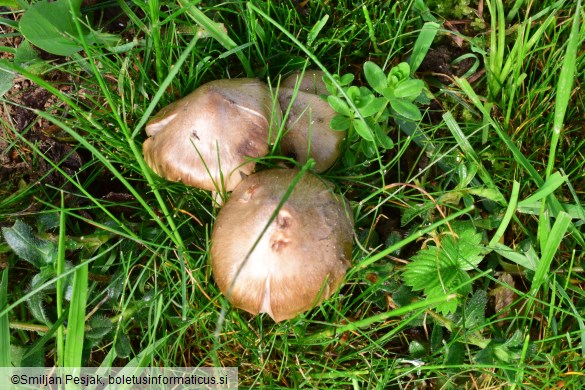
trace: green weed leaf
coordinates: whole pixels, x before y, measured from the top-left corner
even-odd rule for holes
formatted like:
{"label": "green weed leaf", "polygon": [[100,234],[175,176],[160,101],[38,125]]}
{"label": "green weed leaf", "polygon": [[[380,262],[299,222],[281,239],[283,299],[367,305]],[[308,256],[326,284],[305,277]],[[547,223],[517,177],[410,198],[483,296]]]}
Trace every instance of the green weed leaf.
{"label": "green weed leaf", "polygon": [[465,307],[465,312],[464,325],[466,329],[471,329],[479,326],[484,323],[485,319],[485,311],[487,303],[487,295],[485,291],[481,290],[476,290],[467,303]]}
{"label": "green weed leaf", "polygon": [[418,121],[422,118],[422,114],[420,112],[419,108],[414,104],[405,100],[401,99],[393,99],[389,101],[393,110],[399,115],[407,119],[414,121]]}
{"label": "green weed leaf", "polygon": [[382,69],[376,64],[370,61],[364,62],[364,73],[367,81],[372,88],[378,93],[382,94],[382,90],[388,86],[388,81],[386,76]]}
{"label": "green weed leaf", "polygon": [[[451,293],[455,290],[464,295],[468,294],[471,290],[470,284],[464,284],[470,279],[466,271],[476,267],[482,259],[481,235],[475,232],[471,226],[460,231],[457,239],[450,235],[444,235],[439,246],[431,245],[414,256],[411,262],[405,268],[403,276],[405,283],[410,286],[416,291],[423,291],[429,298]],[[451,300],[437,307],[438,311],[447,314],[454,312],[457,308],[458,301]]]}
{"label": "green weed leaf", "polygon": [[362,103],[362,106],[358,107],[360,112],[363,117],[369,117],[376,114],[381,111],[384,107],[386,103],[386,99],[382,98],[374,98],[372,95],[372,99],[368,99],[367,103]]}
{"label": "green weed leaf", "polygon": [[446,236],[441,243],[444,253],[458,263],[460,269],[467,271],[476,268],[483,258],[481,243],[481,234],[477,233],[471,228],[468,228],[459,233],[459,239],[455,240],[452,236]]}
{"label": "green weed leaf", "polygon": [[15,0],[0,0],[0,6],[3,6],[15,9],[19,8],[18,7],[18,2]]}
{"label": "green weed leaf", "polygon": [[90,339],[98,341],[100,340],[113,329],[114,325],[112,323],[107,317],[98,315],[91,318],[89,322],[90,330],[86,333],[86,337]]}
{"label": "green weed leaf", "polygon": [[347,103],[340,98],[336,96],[330,94],[327,98],[328,102],[331,106],[336,112],[346,116],[349,117],[353,117],[353,113],[351,109],[349,107]]}
{"label": "green weed leaf", "polygon": [[115,344],[115,349],[117,356],[124,358],[129,357],[132,352],[132,347],[131,347],[129,338],[126,335],[122,333],[118,333]]}
{"label": "green weed leaf", "polygon": [[354,127],[356,131],[364,140],[369,141],[374,141],[374,137],[366,122],[365,121],[359,120],[354,120],[353,123]]}
{"label": "green weed leaf", "polygon": [[339,114],[337,114],[331,119],[330,126],[331,129],[340,131],[344,131],[349,129],[351,123],[351,119],[346,116]]}
{"label": "green weed leaf", "polygon": [[12,88],[15,75],[11,72],[2,69],[3,62],[4,63],[8,63],[8,61],[6,60],[0,60],[0,97],[2,96]]}
{"label": "green weed leaf", "polygon": [[[46,0],[32,4],[23,15],[19,24],[19,29],[26,39],[41,49],[53,54],[63,56],[70,56],[84,48],[72,37],[76,37],[78,34],[73,18],[80,18],[80,0],[59,0],[50,3]],[[85,38],[90,44],[93,40],[91,35],[86,34]],[[74,3],[70,6],[69,2]],[[72,15],[72,9],[75,11]]]}
{"label": "green weed leaf", "polygon": [[410,102],[420,95],[424,87],[424,83],[422,80],[414,79],[410,79],[401,82],[396,86],[393,92],[397,98],[401,98],[408,99]]}
{"label": "green weed leaf", "polygon": [[392,87],[396,86],[401,82],[408,79],[410,76],[410,67],[407,62],[402,62],[396,66],[391,69],[388,75],[388,85]]}
{"label": "green weed leaf", "polygon": [[48,264],[52,264],[56,257],[57,249],[54,243],[40,239],[34,235],[30,226],[18,219],[12,228],[2,228],[2,232],[5,240],[14,252],[21,258],[27,261],[39,269]]}

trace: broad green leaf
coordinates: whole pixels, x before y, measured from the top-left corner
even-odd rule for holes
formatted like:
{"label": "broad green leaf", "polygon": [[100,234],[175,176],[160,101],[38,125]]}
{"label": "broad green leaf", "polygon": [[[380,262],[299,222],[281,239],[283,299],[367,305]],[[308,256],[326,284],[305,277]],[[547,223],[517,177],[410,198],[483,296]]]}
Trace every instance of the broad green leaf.
{"label": "broad green leaf", "polygon": [[371,158],[375,157],[376,153],[376,145],[374,142],[365,140],[366,139],[362,139],[360,142],[360,147],[361,151],[367,158]]}
{"label": "broad green leaf", "polygon": [[424,83],[422,80],[414,79],[408,79],[410,80],[405,80],[399,83],[394,89],[394,95],[398,98],[402,98],[407,99],[411,101],[421,94],[422,90],[424,87]]}
{"label": "broad green leaf", "polygon": [[88,331],[86,335],[87,338],[95,340],[100,340],[113,329],[114,326],[108,317],[96,315],[91,318],[89,322],[90,329]]}
{"label": "broad green leaf", "polygon": [[7,60],[0,60],[0,97],[1,97],[12,88],[15,75],[14,73],[2,69],[2,64],[8,62]]}
{"label": "broad green leaf", "polygon": [[348,117],[353,117],[353,113],[346,102],[340,98],[336,96],[332,95],[327,96],[327,100],[331,107],[338,113],[344,115]]}
{"label": "broad green leaf", "polygon": [[484,323],[485,319],[485,311],[487,303],[487,295],[485,291],[481,290],[476,290],[473,294],[465,306],[465,310],[464,325],[466,329],[471,329],[479,326]]}
{"label": "broad green leaf", "polygon": [[16,0],[0,0],[0,6],[3,6],[15,9],[19,8],[18,1]]}
{"label": "broad green leaf", "polygon": [[22,67],[28,67],[32,63],[36,61],[41,60],[37,52],[31,45],[28,40],[23,40],[21,44],[17,48],[14,58],[14,63]]}
{"label": "broad green leaf", "polygon": [[21,258],[29,262],[40,269],[47,264],[53,263],[57,253],[57,249],[54,243],[37,238],[33,233],[31,227],[18,219],[11,228],[2,228],[2,232],[5,240],[13,251]]}
{"label": "broad green leaf", "polygon": [[357,119],[353,121],[354,128],[359,135],[365,140],[370,141],[374,141],[374,137],[373,134],[365,121],[359,120]]}
{"label": "broad green leaf", "polygon": [[391,138],[387,135],[383,131],[381,126],[377,123],[374,123],[370,125],[373,130],[379,145],[386,149],[390,149],[394,147],[394,144]]}
{"label": "broad green leaf", "polygon": [[349,73],[347,74],[345,74],[339,78],[339,81],[340,85],[344,86],[348,85],[353,82],[354,78],[355,78],[353,74]]}
{"label": "broad green leaf", "polygon": [[423,345],[420,341],[414,340],[409,343],[409,354],[411,358],[420,358],[427,357],[428,355],[426,345]]}
{"label": "broad green leaf", "polygon": [[502,195],[500,191],[496,188],[489,188],[482,186],[480,187],[470,188],[466,191],[470,194],[491,200],[495,202],[501,203],[505,200]]}
{"label": "broad green leaf", "polygon": [[41,292],[33,295],[27,300],[27,305],[32,315],[36,321],[45,325],[50,326],[51,322],[45,310],[45,294]]}
{"label": "broad green leaf", "polygon": [[130,340],[128,338],[125,334],[119,332],[116,337],[115,348],[116,354],[120,357],[124,358],[128,357],[132,353],[132,349],[130,344]]}
{"label": "broad green leaf", "polygon": [[386,75],[380,67],[376,64],[370,61],[365,62],[363,67],[365,76],[368,83],[376,92],[382,94],[382,90],[388,86],[388,81]]}
{"label": "broad green leaf", "polygon": [[387,100],[378,96],[377,98],[368,99],[370,100],[366,104],[359,107],[359,111],[364,118],[369,117],[381,111],[385,107]]}
{"label": "broad green leaf", "polygon": [[331,119],[330,124],[330,128],[333,130],[344,131],[349,129],[351,123],[351,119],[341,114],[337,114]]}
{"label": "broad green leaf", "polygon": [[459,238],[455,239],[451,235],[447,235],[442,241],[442,249],[446,255],[453,258],[453,260],[458,262],[460,269],[468,271],[474,269],[480,263],[483,258],[481,250],[481,234],[476,232],[472,229],[466,229],[459,233]]}
{"label": "broad green leaf", "polygon": [[[440,247],[431,245],[417,253],[406,266],[403,274],[404,282],[416,291],[423,291],[428,298],[436,297],[456,291],[463,295],[467,294],[472,290],[469,283],[470,277],[466,271],[471,269],[479,264],[483,257],[482,253],[483,247],[480,243],[481,235],[475,232],[473,228],[461,228],[456,230],[459,238],[454,238],[449,232],[442,236]],[[457,302],[450,301],[439,305],[436,309],[445,314],[454,312],[457,308]]]}
{"label": "broad green leaf", "polygon": [[[33,4],[27,9],[20,20],[19,27],[20,32],[32,43],[36,46],[52,54],[63,56],[71,56],[83,48],[74,37],[78,37],[78,32],[73,18],[80,18],[80,0],[59,0],[50,3],[45,0]],[[93,39],[88,33],[85,38],[88,43],[92,43]]]}
{"label": "broad green leaf", "polygon": [[359,88],[356,86],[350,86],[346,91],[347,96],[357,105],[359,102],[361,97],[361,93]]}
{"label": "broad green leaf", "polygon": [[401,99],[393,99],[389,101],[393,110],[399,115],[407,119],[414,121],[418,121],[422,119],[422,115],[418,107],[414,104],[405,100]]}
{"label": "broad green leaf", "polygon": [[535,271],[537,266],[535,262],[534,262],[528,257],[503,244],[499,243],[495,243],[493,246],[495,251],[503,257],[525,268],[530,270]]}

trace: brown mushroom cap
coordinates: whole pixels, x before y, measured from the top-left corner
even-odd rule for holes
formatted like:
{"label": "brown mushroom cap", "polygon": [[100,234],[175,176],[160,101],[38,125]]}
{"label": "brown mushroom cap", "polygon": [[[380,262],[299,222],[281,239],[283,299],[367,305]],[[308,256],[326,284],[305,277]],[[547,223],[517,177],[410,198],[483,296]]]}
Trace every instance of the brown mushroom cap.
{"label": "brown mushroom cap", "polygon": [[[233,305],[253,314],[267,313],[277,322],[294,317],[318,304],[336,291],[350,265],[352,250],[353,220],[343,198],[334,194],[329,186],[319,178],[308,173],[302,177],[263,235],[262,232],[299,171],[291,169],[273,169],[251,175],[236,188],[217,216],[212,233],[211,264],[214,277],[220,289]],[[257,245],[246,260],[257,239]]]}
{"label": "brown mushroom cap", "polygon": [[[278,97],[282,109],[284,112],[291,105],[289,113],[286,124],[287,131],[281,139],[281,149],[284,154],[293,156],[299,163],[304,164],[310,156],[316,163],[314,169],[316,173],[324,172],[332,166],[340,155],[342,142],[346,135],[346,131],[335,131],[330,128],[331,119],[337,114],[324,99],[319,96],[328,93],[323,80],[324,72],[307,70],[299,81],[300,73],[295,73],[285,79],[280,85]],[[298,91],[291,106],[295,84],[299,85]]]}
{"label": "brown mushroom cap", "polygon": [[280,83],[280,88],[289,88],[294,89],[297,84],[299,84],[299,91],[319,95],[329,95],[322,77],[325,77],[325,73],[319,70],[313,70],[307,69],[304,73],[302,79],[300,71],[295,72],[289,76]]}
{"label": "brown mushroom cap", "polygon": [[274,104],[269,88],[263,83],[254,79],[232,79],[230,80],[216,80],[203,85],[190,94],[164,108],[153,117],[146,127],[146,132],[150,137],[143,143],[143,151],[146,162],[157,174],[171,181],[180,181],[186,184],[208,190],[222,190],[231,191],[246,176],[253,172],[255,163],[249,159],[261,157],[268,153],[268,146],[275,136],[270,134],[270,120],[274,107],[277,118],[281,116],[279,106]]}
{"label": "brown mushroom cap", "polygon": [[[286,155],[292,155],[299,163],[304,164],[310,156],[316,163],[314,169],[317,173],[324,172],[332,166],[340,155],[342,142],[346,135],[346,131],[336,131],[331,129],[329,125],[336,113],[325,100],[321,99],[320,96],[299,91],[295,97],[290,109],[286,124],[287,131],[282,138],[280,143],[282,152]],[[279,90],[278,97],[283,111],[288,108],[294,93],[293,89],[286,88]]]}

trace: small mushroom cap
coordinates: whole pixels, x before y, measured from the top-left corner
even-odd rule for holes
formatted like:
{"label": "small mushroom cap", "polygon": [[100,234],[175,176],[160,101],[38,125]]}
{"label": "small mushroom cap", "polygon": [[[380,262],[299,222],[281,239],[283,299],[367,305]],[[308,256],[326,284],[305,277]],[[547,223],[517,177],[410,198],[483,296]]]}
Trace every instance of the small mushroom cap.
{"label": "small mushroom cap", "polygon": [[297,84],[299,84],[299,91],[319,95],[328,95],[329,93],[323,80],[325,73],[321,71],[307,69],[304,73],[301,79],[301,72],[299,71],[293,73],[282,81],[279,88],[289,88],[294,89]]}
{"label": "small mushroom cap", "polygon": [[254,79],[232,79],[228,80],[216,80],[203,85],[190,94],[159,111],[146,126],[146,132],[149,137],[143,144],[143,151],[146,162],[157,174],[171,181],[180,181],[186,184],[207,190],[222,190],[231,191],[246,176],[253,172],[255,163],[249,159],[261,157],[268,153],[268,145],[274,137],[270,132],[270,120],[273,110],[278,120],[281,116],[280,108],[273,101],[269,88],[264,83]]}
{"label": "small mushroom cap", "polygon": [[[299,163],[304,164],[310,156],[317,162],[314,168],[316,173],[324,172],[333,165],[341,153],[341,144],[346,135],[346,131],[335,131],[330,128],[331,119],[337,114],[321,96],[299,91],[292,102],[286,124],[287,131],[282,138],[281,143],[282,152],[287,155],[293,155]],[[286,110],[289,106],[294,94],[294,90],[290,88],[280,88],[278,95],[282,110]]]}
{"label": "small mushroom cap", "polygon": [[[273,169],[250,175],[236,188],[217,216],[212,233],[211,264],[214,277],[220,289],[233,305],[253,314],[267,313],[277,322],[292,318],[318,304],[336,291],[350,265],[352,253],[353,219],[345,201],[341,196],[334,194],[329,185],[314,175],[307,173],[300,180],[263,235],[262,232],[299,171],[292,169]],[[257,246],[252,249],[258,239]]]}

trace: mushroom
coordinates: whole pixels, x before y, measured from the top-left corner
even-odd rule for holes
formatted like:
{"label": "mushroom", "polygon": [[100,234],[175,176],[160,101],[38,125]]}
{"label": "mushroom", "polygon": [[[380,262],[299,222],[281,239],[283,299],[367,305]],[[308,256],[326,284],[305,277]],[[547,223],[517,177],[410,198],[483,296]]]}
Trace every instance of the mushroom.
{"label": "mushroom", "polygon": [[245,179],[234,191],[219,213],[213,227],[210,257],[214,277],[221,291],[233,305],[253,314],[266,313],[277,322],[291,318],[319,304],[337,290],[350,264],[352,253],[353,220],[344,198],[333,193],[328,183],[309,173],[305,174],[298,182],[272,221],[270,219],[300,171],[293,169],[271,169],[254,174]]}
{"label": "mushroom", "polygon": [[146,127],[146,132],[149,137],[143,144],[143,151],[146,162],[157,174],[171,181],[180,181],[186,184],[207,190],[231,191],[246,176],[253,172],[256,163],[251,160],[268,154],[268,145],[275,139],[270,133],[271,118],[274,114],[279,121],[281,116],[280,108],[273,101],[269,88],[259,80],[244,79],[216,80],[203,85],[190,94],[164,108],[153,117]]}
{"label": "mushroom", "polygon": [[293,156],[299,163],[304,164],[309,158],[313,158],[316,163],[314,170],[318,173],[326,171],[334,164],[341,152],[341,144],[346,135],[346,131],[336,131],[331,129],[329,124],[336,113],[327,102],[318,95],[327,93],[322,77],[324,73],[316,71],[306,71],[305,75],[299,83],[298,93],[294,94],[294,86],[298,81],[298,75],[294,74],[283,81],[278,92],[278,97],[282,110],[286,111],[290,105],[290,109],[286,124],[287,131],[280,142],[281,149],[284,154]]}

